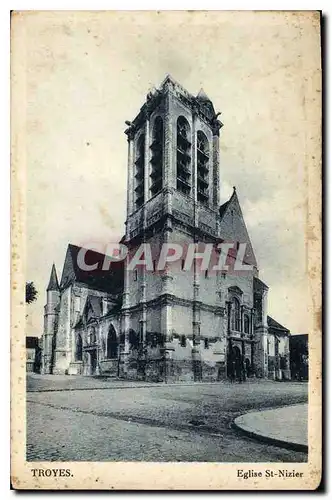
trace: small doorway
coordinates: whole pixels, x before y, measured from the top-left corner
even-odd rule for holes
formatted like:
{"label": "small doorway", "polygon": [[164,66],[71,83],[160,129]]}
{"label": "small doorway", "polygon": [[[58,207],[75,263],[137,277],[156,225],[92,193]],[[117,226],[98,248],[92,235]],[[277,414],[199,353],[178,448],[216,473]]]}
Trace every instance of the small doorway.
{"label": "small doorway", "polygon": [[110,325],[107,338],[107,351],[106,356],[107,354],[107,359],[117,359],[118,357],[118,341],[117,337],[116,332],[113,325]]}
{"label": "small doorway", "polygon": [[94,349],[90,351],[90,375],[95,375],[97,366],[97,351],[98,350]]}
{"label": "small doorway", "polygon": [[240,348],[238,346],[230,344],[229,347],[228,353],[227,368],[228,377],[233,381],[237,380],[241,380],[242,376],[242,356]]}

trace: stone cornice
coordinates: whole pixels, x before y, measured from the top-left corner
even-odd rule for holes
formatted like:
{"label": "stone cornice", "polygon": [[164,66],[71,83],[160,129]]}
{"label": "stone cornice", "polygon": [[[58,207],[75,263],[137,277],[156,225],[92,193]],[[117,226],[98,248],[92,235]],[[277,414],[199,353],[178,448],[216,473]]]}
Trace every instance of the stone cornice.
{"label": "stone cornice", "polygon": [[248,343],[255,344],[259,343],[259,340],[256,340],[249,337],[237,337],[233,335],[227,335],[227,340],[230,340],[235,341]]}
{"label": "stone cornice", "polygon": [[[163,306],[167,305],[171,306],[178,305],[192,308],[194,301],[178,297],[174,295],[170,294],[161,294],[158,298],[145,302],[144,306],[149,307]],[[209,304],[204,303],[200,301],[195,301],[196,305],[202,310],[211,312],[217,315],[224,316],[225,312],[225,308],[221,306],[216,306]],[[125,312],[132,311],[137,311],[142,310],[143,304],[138,304],[124,309],[123,307],[121,311]],[[104,318],[99,318],[102,320]]]}

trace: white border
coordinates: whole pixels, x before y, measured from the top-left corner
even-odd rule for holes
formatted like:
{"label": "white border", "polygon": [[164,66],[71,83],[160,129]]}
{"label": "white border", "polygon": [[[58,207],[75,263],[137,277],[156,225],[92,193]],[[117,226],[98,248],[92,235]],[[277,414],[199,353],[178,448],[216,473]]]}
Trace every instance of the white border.
{"label": "white border", "polygon": [[[9,120],[10,112],[9,73],[10,32],[9,23],[11,10],[159,10],[284,10],[317,10],[321,9],[327,18],[331,10],[331,2],[326,0],[316,5],[308,1],[298,1],[292,2],[281,0],[273,2],[259,1],[250,2],[235,0],[231,2],[225,2],[206,0],[202,2],[193,2],[177,0],[136,2],[132,1],[111,1],[104,0],[84,1],[77,2],[68,0],[48,1],[42,0],[8,2],[4,0],[0,7],[0,23],[1,87],[1,141],[0,196],[1,208],[0,212],[1,230],[1,261],[3,270],[1,284],[1,307],[2,311],[1,322],[2,331],[1,346],[2,358],[1,356],[2,408],[7,410],[1,412],[1,460],[0,489],[2,498],[9,498],[15,493],[9,490],[9,403],[10,399],[9,390],[9,376],[10,370],[9,355],[9,297],[10,289],[9,285],[10,251],[9,247],[10,235],[9,225],[10,215],[9,207],[10,201],[9,194],[10,190],[9,173],[10,154],[9,150],[10,138]],[[331,175],[327,174],[330,167],[330,157],[328,147],[331,138],[329,133],[328,124],[331,115],[330,99],[324,103],[329,105],[325,113],[325,153],[326,211],[326,222],[332,222],[332,209],[329,201],[331,194],[329,189]],[[326,94],[331,70],[330,57],[331,46],[330,37],[326,32],[325,61],[326,74],[325,79],[325,92]],[[332,308],[332,299],[326,282],[327,302],[328,311],[326,325],[326,332],[330,332],[330,312]],[[326,228],[326,258],[328,258],[328,249],[332,248],[332,228],[328,224]],[[332,358],[332,342],[325,341],[328,351],[325,355],[325,361]],[[325,472],[326,477],[331,477],[331,460]],[[331,457],[331,443],[326,451]],[[48,497],[48,493],[39,494],[38,497]],[[329,380],[325,380],[327,391],[329,386]],[[326,362],[326,377],[328,374],[328,363]],[[241,495],[232,493],[232,497]],[[133,498],[135,493],[130,494]]]}

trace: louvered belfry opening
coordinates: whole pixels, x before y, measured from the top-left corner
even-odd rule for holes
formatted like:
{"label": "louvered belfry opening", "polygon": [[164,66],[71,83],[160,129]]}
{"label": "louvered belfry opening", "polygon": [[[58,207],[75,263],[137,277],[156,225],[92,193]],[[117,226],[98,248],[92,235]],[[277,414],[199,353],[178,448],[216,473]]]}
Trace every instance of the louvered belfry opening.
{"label": "louvered belfry opening", "polygon": [[136,209],[142,206],[144,202],[144,174],[145,152],[145,137],[143,133],[137,141],[137,147],[136,152],[137,150],[135,165],[135,205]]}
{"label": "louvered belfry opening", "polygon": [[150,147],[151,149],[151,172],[150,176],[151,180],[150,190],[151,196],[153,196],[162,190],[163,161],[164,141],[164,132],[163,121],[161,117],[157,117],[154,124],[152,142]]}
{"label": "louvered belfry opening", "polygon": [[197,136],[197,200],[202,203],[207,204],[209,199],[209,147],[208,140],[205,135],[202,131],[198,131]]}
{"label": "louvered belfry opening", "polygon": [[180,116],[177,122],[177,189],[188,195],[190,194],[191,190],[191,143],[189,139],[190,135],[190,127],[188,121],[184,117]]}

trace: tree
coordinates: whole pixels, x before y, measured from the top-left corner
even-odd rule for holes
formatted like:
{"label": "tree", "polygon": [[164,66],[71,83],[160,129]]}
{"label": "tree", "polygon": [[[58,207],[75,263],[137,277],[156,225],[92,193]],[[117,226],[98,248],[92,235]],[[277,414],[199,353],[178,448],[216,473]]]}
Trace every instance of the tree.
{"label": "tree", "polygon": [[26,303],[29,304],[35,301],[37,298],[38,293],[35,287],[33,282],[26,282]]}

